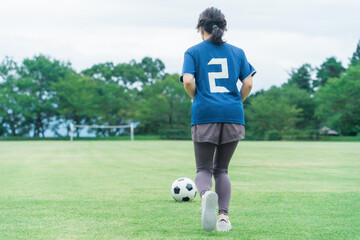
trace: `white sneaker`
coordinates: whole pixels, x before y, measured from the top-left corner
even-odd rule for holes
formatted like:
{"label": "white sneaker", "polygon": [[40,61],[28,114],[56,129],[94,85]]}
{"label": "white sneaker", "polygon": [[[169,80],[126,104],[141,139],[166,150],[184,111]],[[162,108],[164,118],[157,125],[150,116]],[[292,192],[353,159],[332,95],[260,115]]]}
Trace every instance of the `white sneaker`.
{"label": "white sneaker", "polygon": [[231,230],[232,228],[230,221],[227,215],[226,215],[223,214],[219,215],[217,223],[217,231],[222,232],[227,232]]}
{"label": "white sneaker", "polygon": [[216,193],[211,191],[207,191],[202,197],[202,225],[205,231],[209,232],[215,229],[217,220],[216,213],[216,209],[218,202],[218,197]]}

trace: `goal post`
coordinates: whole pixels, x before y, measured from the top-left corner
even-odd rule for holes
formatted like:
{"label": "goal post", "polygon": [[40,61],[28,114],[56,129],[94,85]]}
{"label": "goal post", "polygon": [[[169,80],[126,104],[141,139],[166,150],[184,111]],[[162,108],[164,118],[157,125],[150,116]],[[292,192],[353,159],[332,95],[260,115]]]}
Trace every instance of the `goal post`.
{"label": "goal post", "polygon": [[103,129],[120,128],[130,128],[130,135],[131,141],[134,141],[134,125],[135,124],[131,123],[128,125],[118,125],[110,126],[92,125],[76,125],[71,123],[70,126],[70,141],[73,141],[73,139],[75,128],[98,128]]}

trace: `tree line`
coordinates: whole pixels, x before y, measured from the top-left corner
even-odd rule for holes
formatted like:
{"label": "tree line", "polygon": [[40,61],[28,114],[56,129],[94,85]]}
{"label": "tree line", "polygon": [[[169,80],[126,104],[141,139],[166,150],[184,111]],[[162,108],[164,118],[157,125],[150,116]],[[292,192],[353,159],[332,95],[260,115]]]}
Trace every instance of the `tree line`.
{"label": "tree line", "polygon": [[[137,63],[134,59],[128,63],[115,64],[111,62],[97,64],[80,72],[75,71],[69,62],[64,62],[42,55],[25,59],[19,64],[7,57],[0,63],[0,136],[45,137],[45,132],[49,131],[55,136],[69,136],[70,123],[85,125],[120,125],[135,122],[140,123],[135,130],[135,134],[147,135],[156,134],[164,130],[181,130],[190,131],[191,102],[179,81],[179,75],[165,73],[165,65],[161,60],[146,57]],[[312,139],[318,136],[320,126],[327,126],[345,135],[357,135],[360,129],[360,41],[346,68],[334,57],[329,57],[318,68],[306,63],[296,69],[291,70],[288,81],[281,86],[259,91],[251,95],[244,103],[248,139]],[[122,132],[118,129],[89,129],[98,136],[118,136]],[[60,133],[61,126],[66,126],[67,133]]]}
{"label": "tree line", "polygon": [[[145,57],[139,62],[133,61],[116,65],[110,62],[95,65],[78,73],[72,68],[70,63],[62,62],[40,54],[30,59],[26,59],[19,65],[10,58],[5,58],[0,65],[0,76],[2,80],[0,84],[0,136],[45,137],[45,131],[51,131],[54,136],[61,136],[59,130],[60,126],[67,126],[67,135],[69,135],[70,123],[86,125],[121,125],[138,120],[140,124],[136,129],[136,134],[157,134],[160,128],[181,128],[188,125],[190,115],[189,108],[191,104],[178,81],[178,75],[164,73],[165,66],[161,60]],[[120,133],[118,129],[91,129],[98,136],[116,136]]]}
{"label": "tree line", "polygon": [[360,130],[360,40],[355,51],[350,59],[350,65],[346,68],[334,57],[329,57],[318,67],[314,67],[307,63],[296,69],[291,70],[288,81],[280,87],[272,87],[266,91],[260,91],[250,96],[249,101],[245,101],[245,114],[248,132],[247,136],[254,139],[313,139],[317,138],[321,127],[326,126],[337,131],[342,135],[347,136],[357,135]]}

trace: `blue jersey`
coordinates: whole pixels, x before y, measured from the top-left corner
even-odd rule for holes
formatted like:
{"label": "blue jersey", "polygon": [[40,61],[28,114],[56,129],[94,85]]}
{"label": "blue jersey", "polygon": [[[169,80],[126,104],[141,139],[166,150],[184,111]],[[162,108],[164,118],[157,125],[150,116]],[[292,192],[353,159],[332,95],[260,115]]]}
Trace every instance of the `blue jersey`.
{"label": "blue jersey", "polygon": [[219,46],[212,43],[208,39],[188,49],[184,55],[184,63],[180,80],[182,83],[182,76],[187,73],[193,75],[195,79],[196,91],[192,105],[192,114],[191,125],[220,122],[241,124],[245,125],[242,98],[237,85],[238,80],[242,81],[249,76],[253,76],[256,72],[252,65],[248,63],[243,50],[232,45],[225,43]]}

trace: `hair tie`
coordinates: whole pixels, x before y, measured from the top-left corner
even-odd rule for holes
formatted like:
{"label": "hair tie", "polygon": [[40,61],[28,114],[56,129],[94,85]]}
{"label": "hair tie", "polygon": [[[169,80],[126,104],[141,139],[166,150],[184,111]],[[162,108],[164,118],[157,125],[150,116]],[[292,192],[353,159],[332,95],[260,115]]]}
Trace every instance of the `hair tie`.
{"label": "hair tie", "polygon": [[218,27],[217,25],[213,25],[213,29],[214,29]]}

